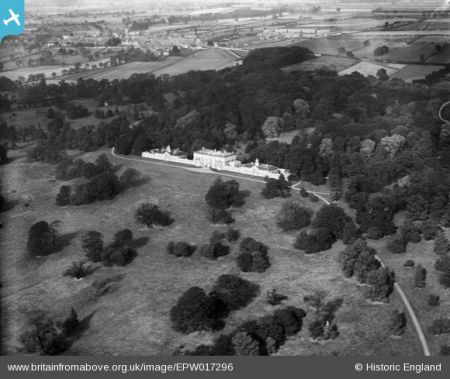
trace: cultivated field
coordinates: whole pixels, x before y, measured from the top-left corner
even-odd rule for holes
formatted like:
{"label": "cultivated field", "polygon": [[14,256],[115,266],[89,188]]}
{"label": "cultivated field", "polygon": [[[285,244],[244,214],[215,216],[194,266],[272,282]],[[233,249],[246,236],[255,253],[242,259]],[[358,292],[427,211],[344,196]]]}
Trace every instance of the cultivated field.
{"label": "cultivated field", "polygon": [[[73,306],[81,318],[87,318],[89,327],[70,349],[69,354],[96,355],[100,354],[137,355],[170,354],[182,344],[191,347],[211,341],[215,334],[203,332],[182,336],[170,328],[169,311],[181,294],[191,286],[200,286],[208,291],[219,274],[237,273],[260,285],[260,295],[247,307],[231,314],[227,320],[226,332],[246,320],[272,313],[274,308],[265,302],[265,293],[274,288],[290,298],[284,304],[305,307],[303,297],[319,290],[326,292],[329,299],[339,296],[344,297],[344,305],[336,314],[340,334],[338,338],[325,344],[310,343],[306,325],[301,333],[289,339],[278,354],[295,355],[329,354],[421,355],[420,345],[410,325],[402,339],[389,338],[387,327],[391,310],[402,307],[395,295],[389,304],[373,304],[366,301],[362,294],[363,287],[343,278],[337,263],[337,253],[344,247],[339,242],[329,251],[307,256],[291,248],[296,233],[282,233],[275,223],[275,217],[283,203],[282,199],[265,200],[260,196],[261,184],[238,179],[242,189],[251,191],[244,208],[234,211],[235,225],[244,237],[249,236],[268,244],[272,265],[264,274],[240,273],[234,261],[238,246],[233,246],[231,254],[214,261],[201,258],[197,251],[191,258],[175,258],[164,251],[170,240],[204,244],[213,231],[225,229],[207,221],[204,195],[217,174],[189,172],[176,168],[110,158],[122,170],[133,165],[147,180],[138,187],[129,189],[114,200],[77,207],[56,207],[53,202],[62,182],[54,181],[54,167],[39,163],[26,163],[23,149],[11,153],[15,160],[3,169],[5,194],[11,198],[31,198],[30,206],[24,208],[23,201],[6,214],[2,244],[2,302],[6,352],[13,352],[18,346],[18,336],[30,313],[41,310],[55,317],[64,317]],[[80,243],[80,235],[86,230],[95,229],[103,233],[106,241],[110,241],[114,233],[123,228],[130,228],[140,241],[137,258],[127,267],[102,268],[79,282],[61,275],[74,262],[84,258]],[[68,244],[62,251],[46,258],[30,261],[24,253],[28,228],[38,220],[61,220],[60,230]],[[141,202],[155,202],[172,213],[176,223],[167,228],[146,229],[136,224],[133,217],[135,209]],[[297,192],[294,196],[316,211],[322,204],[301,200]],[[99,152],[81,155],[83,159],[94,160]],[[97,283],[108,278],[113,281],[103,288]]]}

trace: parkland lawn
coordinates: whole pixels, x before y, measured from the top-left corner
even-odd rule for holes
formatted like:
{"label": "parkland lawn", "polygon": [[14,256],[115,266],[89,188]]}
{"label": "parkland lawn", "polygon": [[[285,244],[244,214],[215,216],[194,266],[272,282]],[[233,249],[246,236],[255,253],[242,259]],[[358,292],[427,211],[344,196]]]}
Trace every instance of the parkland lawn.
{"label": "parkland lawn", "polygon": [[[270,314],[277,308],[266,304],[266,293],[274,288],[289,298],[281,306],[292,305],[303,308],[309,313],[299,334],[290,338],[277,354],[287,355],[422,355],[421,347],[410,322],[402,338],[391,338],[388,331],[389,318],[393,309],[402,309],[402,304],[394,293],[389,304],[371,304],[364,299],[362,286],[343,278],[336,258],[343,245],[339,241],[329,251],[308,255],[292,248],[296,233],[283,233],[276,225],[276,216],[285,199],[265,200],[260,194],[263,184],[238,179],[242,189],[252,192],[243,207],[233,211],[234,227],[240,229],[242,237],[252,237],[268,245],[272,266],[264,273],[241,273],[235,263],[239,241],[232,245],[231,255],[213,261],[200,257],[197,250],[190,258],[176,258],[165,253],[169,241],[185,241],[199,246],[208,242],[213,230],[226,230],[226,226],[214,225],[208,220],[204,195],[218,174],[204,174],[139,162],[123,161],[110,155],[108,150],[86,154],[75,154],[86,160],[94,160],[103,151],[120,172],[134,166],[146,179],[139,186],[128,189],[113,200],[81,206],[56,207],[55,199],[62,182],[54,179],[54,167],[46,164],[26,162],[24,149],[10,152],[14,162],[2,167],[3,191],[10,198],[19,199],[19,205],[3,215],[3,230],[1,242],[2,308],[5,353],[12,353],[20,347],[19,337],[30,316],[40,311],[54,318],[66,317],[73,306],[88,327],[66,354],[97,355],[169,355],[181,345],[190,348],[212,341],[219,333],[202,332],[185,335],[172,331],[168,312],[183,292],[193,286],[199,286],[209,291],[218,276],[231,272],[260,285],[260,294],[245,308],[230,314],[223,332],[228,332],[244,321]],[[104,234],[106,244],[116,232],[124,228],[131,228],[137,241],[138,255],[127,267],[101,267],[87,278],[78,281],[62,275],[72,262],[84,259],[80,238],[86,230],[96,230]],[[322,290],[330,300],[341,295],[345,302],[336,314],[339,336],[334,340],[321,344],[309,342],[308,327],[312,315],[302,298]],[[28,228],[38,220],[61,221],[59,229],[66,244],[59,252],[48,257],[29,259],[25,251]],[[143,228],[134,221],[134,211],[142,202],[153,202],[171,213],[175,221],[170,227]],[[292,196],[315,211],[323,204],[304,201],[296,191]]]}

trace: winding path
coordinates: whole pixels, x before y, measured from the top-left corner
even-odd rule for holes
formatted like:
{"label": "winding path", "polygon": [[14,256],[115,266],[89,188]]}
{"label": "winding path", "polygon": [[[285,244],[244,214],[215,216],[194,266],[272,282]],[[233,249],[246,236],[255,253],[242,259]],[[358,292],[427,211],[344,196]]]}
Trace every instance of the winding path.
{"label": "winding path", "polygon": [[[414,325],[417,334],[421,343],[424,355],[429,357],[431,354],[426,339],[419,321],[406,295],[399,284],[395,281],[394,288],[398,293],[407,310]],[[166,163],[148,160],[141,158],[131,158],[116,154],[113,147],[110,152],[112,156],[119,159],[163,166],[176,167],[184,170],[208,174],[219,174],[214,171]],[[240,176],[220,172],[220,175],[259,183],[267,183],[263,180],[256,179]],[[316,196],[327,205],[331,205],[331,202],[321,195],[327,195],[328,193],[308,191]],[[293,190],[300,191],[298,187],[302,182],[300,181],[291,187]],[[375,255],[376,259],[381,263],[382,267],[386,267],[384,263],[378,255]]]}

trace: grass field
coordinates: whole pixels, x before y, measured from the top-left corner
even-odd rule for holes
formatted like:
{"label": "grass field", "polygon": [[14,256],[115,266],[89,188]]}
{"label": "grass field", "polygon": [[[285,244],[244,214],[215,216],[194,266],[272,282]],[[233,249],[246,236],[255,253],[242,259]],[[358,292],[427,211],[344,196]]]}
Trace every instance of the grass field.
{"label": "grass field", "polygon": [[417,80],[425,78],[428,75],[443,68],[445,66],[433,65],[426,65],[428,66],[420,65],[407,65],[392,75],[391,78],[398,78],[403,80],[407,82],[412,82],[413,80]]}
{"label": "grass field", "polygon": [[339,71],[339,75],[346,75],[350,74],[355,71],[361,74],[366,76],[371,75],[376,76],[377,71],[382,68],[384,68],[389,76],[394,74],[405,66],[401,64],[384,64],[372,62],[360,62],[355,65],[348,68],[340,72]]}
{"label": "grass field", "polygon": [[[5,194],[10,198],[32,198],[30,207],[25,208],[22,202],[6,214],[2,244],[2,312],[5,332],[2,338],[8,353],[18,348],[18,335],[31,312],[42,310],[55,317],[64,317],[73,306],[81,318],[90,317],[89,329],[70,347],[69,354],[98,355],[139,355],[170,354],[181,344],[191,347],[211,341],[215,334],[205,332],[182,336],[170,328],[169,311],[179,296],[191,286],[200,286],[208,290],[219,275],[227,273],[238,274],[260,285],[260,295],[246,308],[232,313],[227,320],[225,333],[246,320],[271,313],[274,309],[265,302],[265,292],[274,288],[290,298],[284,304],[305,307],[302,297],[320,290],[325,291],[329,299],[339,296],[344,297],[344,306],[336,313],[340,334],[338,338],[325,344],[310,343],[306,325],[301,333],[289,339],[278,353],[285,355],[401,355],[420,355],[421,351],[414,331],[408,326],[406,334],[401,339],[392,339],[386,331],[391,310],[401,307],[395,295],[390,303],[382,305],[367,303],[362,294],[362,287],[342,277],[337,262],[337,253],[344,247],[339,242],[329,251],[307,256],[291,248],[296,233],[282,233],[275,223],[275,217],[284,199],[264,200],[260,195],[262,184],[240,180],[241,189],[251,191],[244,207],[232,213],[243,237],[249,236],[268,244],[272,265],[264,274],[240,273],[234,261],[238,247],[233,245],[231,254],[216,261],[205,260],[196,253],[191,258],[174,258],[164,251],[170,240],[205,244],[211,233],[225,228],[213,225],[207,220],[204,193],[218,174],[203,174],[138,162],[130,162],[110,157],[111,161],[123,170],[131,165],[140,171],[147,181],[139,187],[129,189],[114,200],[77,207],[55,207],[54,200],[61,183],[54,180],[54,167],[39,163],[26,163],[23,150],[10,152],[15,160],[3,168]],[[131,228],[136,238],[149,238],[149,242],[138,249],[138,256],[130,265],[120,268],[102,268],[86,279],[76,281],[62,276],[63,269],[84,257],[80,244],[80,235],[86,230],[95,229],[103,233],[106,241],[110,241],[114,232],[123,228]],[[60,230],[69,244],[60,253],[30,262],[24,252],[28,227],[38,220],[61,220]],[[176,223],[167,228],[146,229],[136,224],[133,215],[138,204],[146,201],[156,203],[172,213]],[[102,296],[94,286],[94,281],[114,276],[117,280]],[[296,192],[294,197],[316,211],[322,204],[302,200]],[[99,152],[82,155],[84,160],[94,160]]]}

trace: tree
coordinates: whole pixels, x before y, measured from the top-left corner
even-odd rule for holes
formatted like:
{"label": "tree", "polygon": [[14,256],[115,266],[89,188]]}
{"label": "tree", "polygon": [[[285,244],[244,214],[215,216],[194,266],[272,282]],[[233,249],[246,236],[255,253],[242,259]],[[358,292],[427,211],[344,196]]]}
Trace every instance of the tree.
{"label": "tree", "polygon": [[390,251],[394,254],[398,254],[405,253],[406,249],[407,243],[405,239],[402,235],[396,235],[395,237],[391,239],[387,246]]}
{"label": "tree", "polygon": [[290,196],[290,185],[289,183],[282,174],[278,179],[270,178],[266,178],[266,184],[261,193],[262,196],[267,199],[271,199],[276,197],[280,197],[285,198]]}
{"label": "tree", "polygon": [[28,235],[27,248],[29,253],[34,256],[43,256],[48,255],[55,252],[56,246],[56,239],[57,233],[55,228],[50,224],[45,221],[39,221],[31,226],[29,230]]}
{"label": "tree", "polygon": [[71,192],[71,187],[67,185],[62,185],[59,192],[57,195],[56,200],[56,205],[61,206],[65,206],[70,204]]}
{"label": "tree", "polygon": [[251,335],[245,332],[237,332],[232,338],[233,347],[235,352],[235,355],[240,356],[257,356],[261,355],[261,351],[260,342]]}
{"label": "tree", "polygon": [[186,334],[202,330],[212,330],[217,329],[221,326],[217,319],[217,311],[215,301],[208,296],[204,291],[204,290],[198,287],[193,287],[188,290],[180,297],[175,305],[170,311],[170,318],[174,329],[179,332]]}
{"label": "tree", "polygon": [[327,230],[337,239],[342,238],[343,234],[343,230],[346,222],[350,221],[352,219],[348,216],[347,216],[342,208],[336,205],[330,204],[332,205],[325,205],[317,212],[312,224],[313,228],[323,228]]}
{"label": "tree", "polygon": [[433,320],[432,324],[429,326],[428,331],[430,334],[437,335],[450,333],[450,318],[441,318]]}
{"label": "tree", "polygon": [[428,299],[428,305],[434,307],[434,306],[438,306],[440,303],[440,296],[438,295],[433,294],[429,294]]}
{"label": "tree", "polygon": [[133,168],[127,168],[122,174],[119,179],[122,184],[126,187],[128,187],[133,186],[133,185],[140,176],[140,172],[137,170]]}
{"label": "tree", "polygon": [[427,272],[425,268],[420,264],[419,263],[416,267],[414,277],[414,286],[417,287],[422,288],[426,286],[426,276]]}
{"label": "tree", "polygon": [[439,231],[434,241],[434,252],[439,256],[446,256],[447,254],[450,250],[450,244],[443,231]]}
{"label": "tree", "polygon": [[399,312],[398,310],[394,310],[391,315],[389,328],[391,335],[398,336],[404,334],[407,321],[406,317],[404,312]]}
{"label": "tree", "polygon": [[161,211],[157,205],[149,203],[144,203],[139,206],[135,213],[135,217],[137,222],[141,224],[145,225],[150,228],[153,224],[157,224],[163,226],[167,226],[173,223],[174,220],[170,217],[170,213],[165,211]]}
{"label": "tree", "polygon": [[370,271],[367,277],[367,283],[371,285],[366,291],[365,296],[369,299],[373,301],[382,301],[387,302],[389,299],[389,297],[393,290],[395,281],[395,276],[393,271],[386,267],[384,267],[376,270]]}
{"label": "tree", "polygon": [[238,267],[244,272],[256,272],[261,273],[267,270],[271,266],[268,254],[268,247],[252,238],[248,237],[243,239],[240,246],[240,253],[236,259]]}
{"label": "tree", "polygon": [[259,287],[253,283],[234,275],[225,274],[219,277],[213,287],[209,295],[216,300],[223,304],[226,310],[229,311],[237,310],[246,306],[253,300],[259,291]]}
{"label": "tree", "polygon": [[269,116],[264,123],[261,128],[261,129],[263,133],[266,138],[274,138],[278,137],[279,133],[279,132],[283,127],[283,119],[279,117],[271,116]]}
{"label": "tree", "polygon": [[103,250],[104,249],[103,236],[102,234],[96,231],[87,231],[82,237],[82,247],[85,252],[88,259],[93,262],[100,262]]}
{"label": "tree", "polygon": [[116,246],[129,246],[129,245],[133,240],[133,234],[131,230],[129,229],[123,229],[115,233],[114,238],[113,245]]}
{"label": "tree", "polygon": [[69,317],[65,319],[62,325],[62,329],[64,334],[68,336],[69,336],[75,333],[78,328],[79,328],[80,324],[77,313],[76,312],[74,308],[71,308],[71,311]]}
{"label": "tree", "polygon": [[230,251],[230,247],[222,244],[221,242],[217,242],[215,243],[203,245],[200,249],[200,255],[206,258],[212,259],[214,260],[220,257],[228,255]]}
{"label": "tree", "polygon": [[193,246],[185,242],[181,242],[175,243],[172,240],[167,246],[167,250],[168,254],[173,255],[177,257],[188,257],[192,255],[195,251],[197,246]]}
{"label": "tree", "polygon": [[8,163],[9,161],[7,155],[7,150],[5,146],[1,144],[0,145],[0,165],[3,165]]}
{"label": "tree", "polygon": [[225,211],[232,206],[242,206],[244,203],[243,197],[239,190],[239,183],[234,180],[224,182],[219,176],[210,188],[205,196],[205,200],[208,205],[212,211],[212,215],[211,213],[213,224],[220,220],[219,216],[224,216],[220,213]]}
{"label": "tree", "polygon": [[389,80],[389,76],[387,74],[386,70],[384,68],[380,68],[377,72],[376,75],[378,80],[381,81],[385,81]]}
{"label": "tree", "polygon": [[283,205],[277,217],[277,225],[285,231],[293,230],[297,230],[307,226],[310,224],[313,211],[307,208],[302,207],[302,203],[295,201],[286,201]]}

